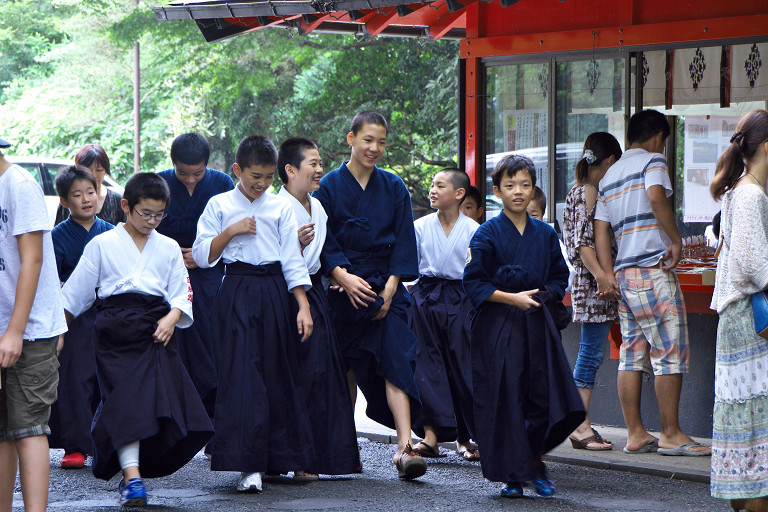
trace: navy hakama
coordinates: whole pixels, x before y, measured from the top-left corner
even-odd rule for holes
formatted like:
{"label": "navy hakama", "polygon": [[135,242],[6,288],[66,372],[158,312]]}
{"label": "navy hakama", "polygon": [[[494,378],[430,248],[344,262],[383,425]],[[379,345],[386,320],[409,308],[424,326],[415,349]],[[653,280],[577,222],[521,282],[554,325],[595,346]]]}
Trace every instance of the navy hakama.
{"label": "navy hakama", "polygon": [[315,463],[304,470],[312,473],[327,474],[348,474],[356,471],[360,462],[354,418],[354,408],[351,401],[345,367],[337,341],[326,295],[319,274],[314,274],[312,278],[312,288],[306,292],[314,325],[311,337],[298,345],[299,380],[304,393],[306,406],[309,416],[314,443]]}
{"label": "navy hakama", "polygon": [[92,454],[91,426],[94,413],[101,399],[96,369],[96,359],[92,339],[92,331],[97,313],[96,307],[92,306],[89,310],[76,318],[69,324],[63,347],[59,356],[59,383],[57,393],[57,400],[52,407],[50,425],[52,433],[49,437],[49,447],[54,448],[63,448],[66,454],[78,452],[85,454]]}
{"label": "navy hakama", "polygon": [[217,366],[219,379],[214,422],[215,434],[209,446],[212,470],[278,473],[313,468],[312,435],[308,415],[301,392],[302,378],[298,375],[297,328],[287,286],[279,263],[257,265],[235,262],[226,266],[226,274],[217,295],[211,317],[212,340],[217,349]]}
{"label": "navy hakama", "polygon": [[194,294],[194,299],[192,303],[194,323],[190,328],[175,330],[174,335],[177,339],[177,343],[181,360],[187,370],[209,416],[213,419],[215,407],[217,380],[215,360],[215,348],[211,342],[210,329],[210,314],[212,310],[216,292],[224,276],[224,266],[222,262],[209,269],[195,268],[188,270],[190,281]]}
{"label": "navy hakama", "polygon": [[415,376],[422,404],[421,416],[414,418],[414,432],[424,438],[424,425],[433,426],[439,442],[454,441],[467,442],[474,434],[473,418],[470,337],[470,320],[471,306],[464,292],[461,281],[422,276],[411,289],[412,304],[409,313],[410,324],[419,342],[416,354]]}
{"label": "navy hakama", "polygon": [[[313,196],[320,200],[328,216],[328,233],[321,258],[323,268],[328,272],[338,266],[347,267],[349,272],[366,280],[377,293],[381,292],[389,276],[400,276],[402,282],[418,277],[418,264],[409,192],[398,176],[375,167],[365,188],[361,187],[344,163],[321,179],[319,189]],[[380,295],[375,303],[357,310],[352,307],[346,294],[333,292],[328,296],[340,346],[347,366],[353,370],[356,380],[368,403],[366,413],[371,419],[391,428],[396,427],[386,399],[385,380],[406,393],[410,399],[412,418],[420,413],[421,405],[414,377],[416,339],[407,322],[407,310],[411,299],[401,283],[392,300],[388,314],[381,320],[371,321],[383,302]]]}
{"label": "navy hakama", "polygon": [[171,338],[167,346],[152,340],[158,320],[168,313],[170,306],[160,297],[135,293],[109,296],[97,304],[98,313],[94,327],[94,342],[102,400],[95,414],[92,427],[94,454],[92,469],[95,476],[107,480],[121,470],[116,450],[131,442],[140,441],[139,465],[143,477],[159,477],[169,475],[184,466],[206,443],[212,435],[212,426],[188,375],[180,361],[175,338]]}
{"label": "navy hakama", "polygon": [[[188,269],[190,283],[194,293],[193,310],[194,324],[189,328],[176,330],[174,335],[177,339],[180,357],[191,378],[193,383],[211,418],[213,417],[217,382],[214,349],[211,343],[209,318],[215,296],[223,278],[224,272],[223,263],[210,268],[200,268]],[[176,177],[174,169],[169,169],[158,173],[169,185],[171,196],[166,212],[167,216],[157,228],[158,232],[172,238],[183,248],[191,248],[196,237],[198,220],[211,197],[233,189],[234,185],[230,177],[219,171],[206,168],[203,178],[198,182],[190,196],[185,184]]]}
{"label": "navy hakama", "polygon": [[[100,395],[96,369],[96,360],[92,340],[92,330],[96,315],[96,308],[92,307],[71,322],[65,335],[63,348],[59,357],[59,382],[57,392],[58,399],[52,406],[51,411],[49,444],[50,448],[63,448],[66,454],[77,452],[85,454],[93,453],[90,431],[93,415],[100,400]],[[113,225],[95,216],[94,222],[88,230],[69,217],[56,226],[51,233],[59,278],[63,282],[67,281],[82,256],[85,246],[96,236],[112,229]]]}
{"label": "navy hakama", "polygon": [[[534,462],[565,439],[585,418],[585,409],[574,383],[552,312],[563,308],[561,301],[569,276],[554,230],[545,223],[529,218],[522,236],[508,217],[503,213],[481,226],[473,237],[463,279],[466,292],[476,310],[471,329],[475,438],[483,455],[481,464],[484,476],[492,481],[521,482],[535,478]],[[539,288],[534,298],[544,306],[523,311],[515,307],[485,300],[495,291],[517,292]]]}
{"label": "navy hakama", "polygon": [[[411,417],[415,417],[420,413],[421,405],[414,375],[415,365],[416,339],[407,322],[407,309],[410,303],[410,299],[402,283],[393,297],[388,314],[382,319],[374,321],[370,319],[379,311],[383,301],[380,296],[366,308],[362,307],[356,310],[352,307],[346,294],[337,292],[329,293],[329,300],[341,349],[346,363],[354,373],[357,384],[367,400],[366,414],[369,418],[390,428],[395,428],[395,422],[386,398],[386,380],[406,393],[410,397]],[[387,265],[373,260],[362,263],[351,255],[349,272],[366,280],[377,294],[381,292],[388,276],[377,270]]]}

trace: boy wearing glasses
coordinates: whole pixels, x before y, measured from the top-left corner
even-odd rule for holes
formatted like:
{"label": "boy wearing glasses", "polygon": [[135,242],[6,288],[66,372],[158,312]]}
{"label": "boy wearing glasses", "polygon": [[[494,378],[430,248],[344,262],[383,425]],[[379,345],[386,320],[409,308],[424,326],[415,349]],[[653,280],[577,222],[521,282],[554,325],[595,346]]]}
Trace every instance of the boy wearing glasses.
{"label": "boy wearing glasses", "polygon": [[180,360],[174,333],[175,327],[186,328],[192,324],[192,294],[181,251],[175,241],[154,231],[164,217],[169,199],[169,190],[165,180],[153,173],[138,173],[127,182],[121,205],[127,216],[126,222],[94,238],[86,247],[82,257],[62,290],[68,320],[86,311],[98,296],[97,315],[92,331],[102,398],[94,417],[92,428],[94,455],[92,470],[96,477],[108,480],[122,468],[123,478],[119,487],[121,505],[146,506],[146,490],[141,477],[159,477],[173,473],[187,463],[206,443],[212,435],[212,425],[189,376]]}

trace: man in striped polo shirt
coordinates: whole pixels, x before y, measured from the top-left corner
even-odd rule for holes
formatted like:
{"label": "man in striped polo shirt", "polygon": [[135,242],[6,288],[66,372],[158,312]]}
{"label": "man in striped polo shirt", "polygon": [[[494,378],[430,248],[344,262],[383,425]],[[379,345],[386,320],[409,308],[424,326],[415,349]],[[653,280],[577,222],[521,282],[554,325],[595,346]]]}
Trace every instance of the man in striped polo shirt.
{"label": "man in striped polo shirt", "polygon": [[[612,289],[600,290],[601,296],[618,298],[623,341],[621,346],[618,379],[618,392],[628,432],[625,453],[645,453],[654,451],[667,455],[705,456],[710,454],[710,448],[695,442],[679,429],[678,410],[683,374],[688,372],[689,354],[687,320],[683,297],[674,270],[681,257],[682,245],[673,210],[669,201],[672,191],[666,160],[663,153],[670,128],[664,114],[654,110],[645,110],[632,116],[627,129],[629,148],[607,172],[600,182],[595,217],[595,234],[598,259],[605,272],[613,270],[615,281]],[[652,370],[655,376],[655,387],[661,425],[661,434],[659,440],[647,432],[643,424],[640,409],[642,374]],[[614,263],[611,259],[611,238],[616,241],[617,255]]]}

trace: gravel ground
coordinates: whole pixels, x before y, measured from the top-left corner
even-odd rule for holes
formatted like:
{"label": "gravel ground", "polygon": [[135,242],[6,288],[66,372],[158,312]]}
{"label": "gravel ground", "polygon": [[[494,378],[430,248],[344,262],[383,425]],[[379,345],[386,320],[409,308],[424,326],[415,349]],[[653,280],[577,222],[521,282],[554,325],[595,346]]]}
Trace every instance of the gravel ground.
{"label": "gravel ground", "polygon": [[[556,496],[548,498],[537,497],[529,486],[524,499],[511,500],[498,497],[500,484],[489,482],[482,477],[478,463],[465,462],[452,451],[445,458],[431,459],[428,473],[417,481],[405,482],[398,479],[391,460],[396,447],[359,438],[364,474],[338,477],[322,477],[319,481],[304,483],[295,482],[289,477],[265,478],[263,495],[241,495],[234,490],[238,473],[210,472],[208,460],[200,453],[184,468],[172,476],[147,481],[150,510],[179,511],[319,510],[370,511],[457,510],[491,511],[495,510],[610,511],[688,511],[701,512],[730,510],[727,503],[711,498],[706,484],[663,479],[656,477],[553,463],[548,464],[550,475],[559,490]],[[110,482],[96,481],[87,467],[82,470],[61,470],[58,465],[63,451],[51,450],[51,490],[48,510],[87,511],[117,510],[117,477]],[[14,502],[14,509],[23,509],[20,492]]]}

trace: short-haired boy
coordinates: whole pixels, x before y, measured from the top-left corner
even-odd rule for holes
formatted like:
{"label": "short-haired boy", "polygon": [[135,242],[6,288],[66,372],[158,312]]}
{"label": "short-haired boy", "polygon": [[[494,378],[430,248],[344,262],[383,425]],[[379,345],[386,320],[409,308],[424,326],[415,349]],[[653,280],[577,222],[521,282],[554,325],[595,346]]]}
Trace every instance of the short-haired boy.
{"label": "short-haired boy", "polygon": [[175,331],[181,358],[211,418],[213,419],[217,380],[213,347],[210,338],[209,318],[218,288],[224,275],[223,262],[211,268],[199,268],[194,261],[191,248],[195,240],[198,220],[211,197],[233,189],[233,181],[227,174],[207,167],[210,154],[209,142],[200,134],[192,132],[179,135],[172,141],[170,153],[173,168],[158,173],[169,185],[171,200],[166,212],[167,216],[158,228],[158,232],[175,240],[181,249],[194,294],[193,311],[195,321],[191,328]]}
{"label": "short-haired boy", "polygon": [[[675,220],[675,213],[668,199],[673,193],[664,152],[666,140],[670,133],[669,123],[661,112],[649,109],[633,114],[627,128],[628,148],[600,181],[595,213],[595,238],[598,261],[607,275],[616,277],[612,289],[598,291],[618,298],[622,339],[617,385],[628,434],[624,453],[656,452],[671,455],[710,456],[710,448],[694,441],[679,428],[678,413],[683,374],[687,373],[690,354],[685,303],[674,269],[681,257],[682,242]],[[643,372],[655,374],[654,382],[661,423],[661,436],[657,438],[647,432],[642,421],[640,405]],[[615,262],[611,259],[611,237],[615,238],[617,250]]]}
{"label": "short-haired boy", "polygon": [[[74,469],[83,467],[86,455],[92,452],[92,443],[90,430],[94,412],[100,398],[96,369],[96,360],[92,340],[92,328],[97,315],[96,307],[92,306],[69,325],[59,357],[59,372],[58,401],[53,405],[51,422],[52,432],[49,441],[51,447],[63,448],[65,453],[60,463],[63,468]],[[95,211],[97,206],[96,179],[88,168],[72,165],[60,170],[55,182],[61,205],[68,210],[69,216],[51,231],[60,282],[66,282],[75,268],[87,244],[96,236],[114,228],[112,224],[97,217]]]}
{"label": "short-haired boy", "polygon": [[439,457],[437,442],[456,441],[458,453],[466,460],[479,461],[479,452],[469,443],[474,431],[473,425],[470,341],[470,318],[471,306],[463,289],[462,279],[469,243],[479,225],[459,211],[471,182],[465,171],[449,168],[438,172],[433,178],[429,192],[430,205],[436,212],[416,220],[414,224],[416,236],[419,264],[419,280],[410,290],[412,301],[409,313],[410,324],[417,338],[415,377],[422,403],[421,415],[414,419],[414,431],[424,438],[413,447],[424,457]]}
{"label": "short-haired boy", "polygon": [[[312,320],[306,292],[312,285],[301,253],[295,217],[288,201],[271,193],[278,153],[272,142],[264,136],[254,135],[245,138],[238,145],[233,171],[240,180],[235,189],[211,198],[198,223],[197,237],[193,245],[193,257],[200,268],[208,268],[223,260],[226,270],[210,317],[212,342],[216,348],[218,383],[214,422],[215,434],[209,446],[212,470],[242,472],[236,488],[241,492],[262,492],[261,472],[276,474],[311,468],[314,464],[311,431],[302,392],[302,376],[298,374],[297,337],[304,341],[312,334]],[[290,302],[289,289],[298,303],[298,314]]]}
{"label": "short-haired boy", "polygon": [[0,510],[11,511],[18,463],[25,510],[33,512],[43,512],[47,506],[50,467],[48,442],[50,406],[55,401],[58,380],[57,341],[66,328],[50,232],[51,228],[42,190],[30,173],[5,159],[3,150],[11,145],[0,138],[0,365],[3,369],[0,391]]}
{"label": "short-haired boy", "polygon": [[477,187],[470,185],[465,198],[460,205],[461,212],[466,216],[480,223],[484,214],[483,199],[481,192]]}
{"label": "short-haired boy", "polygon": [[483,475],[490,480],[504,482],[501,495],[510,498],[523,496],[522,482],[533,480],[536,493],[547,497],[555,492],[541,459],[542,455],[562,442],[584,419],[585,409],[574,383],[553,315],[564,295],[568,274],[556,233],[549,225],[530,217],[525,210],[533,197],[536,175],[533,162],[525,156],[511,155],[500,160],[493,172],[494,193],[503,203],[503,212],[480,226],[470,242],[463,279],[464,287],[475,311],[472,321],[471,342],[475,437],[482,455]]}
{"label": "short-haired boy", "polygon": [[410,196],[400,177],[375,166],[385,153],[388,131],[386,120],[378,112],[362,111],[354,117],[346,139],[351,149],[350,159],[323,177],[314,196],[320,200],[329,217],[327,237],[322,256],[322,265],[345,293],[329,293],[329,303],[333,312],[336,330],[347,366],[351,369],[350,390],[354,397],[357,384],[367,399],[367,416],[397,431],[398,445],[393,461],[400,478],[411,479],[421,477],[428,470],[425,461],[411,446],[411,418],[417,416],[421,406],[414,375],[416,339],[407,322],[408,294],[402,282],[417,279],[418,264]]}
{"label": "short-haired boy", "polygon": [[546,197],[543,191],[539,186],[534,186],[534,194],[527,208],[527,211],[530,216],[538,220],[544,221],[544,216],[546,212]]}
{"label": "short-haired boy", "polygon": [[[359,464],[359,456],[354,419],[354,408],[350,398],[345,366],[339,349],[321,276],[320,265],[320,255],[327,235],[327,215],[319,201],[310,194],[319,188],[319,182],[323,175],[322,161],[317,147],[313,141],[305,138],[291,138],[282,143],[278,152],[278,173],[283,184],[278,195],[289,202],[299,225],[298,234],[304,260],[312,282],[312,287],[307,292],[313,324],[312,336],[298,346],[298,363],[314,441],[315,463],[309,470],[314,474],[348,474],[356,471]],[[295,472],[295,476],[302,476],[302,472]]]}
{"label": "short-haired boy", "polygon": [[[547,198],[543,191],[540,187],[536,186],[534,188],[534,194],[527,208],[527,212],[529,216],[540,221],[544,221],[544,216],[546,212]],[[570,284],[572,281],[574,276],[575,270],[567,255],[567,250],[562,240],[558,238],[564,260],[568,266],[569,272],[569,285],[566,289],[566,291],[570,291]]]}
{"label": "short-haired boy", "polygon": [[138,173],[128,180],[121,203],[127,222],[98,236],[87,245],[79,262],[62,290],[65,310],[74,318],[87,311],[98,297],[97,315],[93,328],[93,342],[96,354],[98,379],[102,398],[93,420],[92,431],[94,454],[92,470],[95,477],[108,480],[122,469],[123,478],[119,486],[121,504],[127,506],[145,506],[147,499],[142,477],[159,477],[173,473],[187,463],[205,444],[212,435],[211,423],[188,375],[181,362],[173,333],[176,327],[185,328],[192,324],[191,291],[181,252],[176,242],[154,231],[165,215],[169,199],[168,187],[162,178],[153,173]]}

